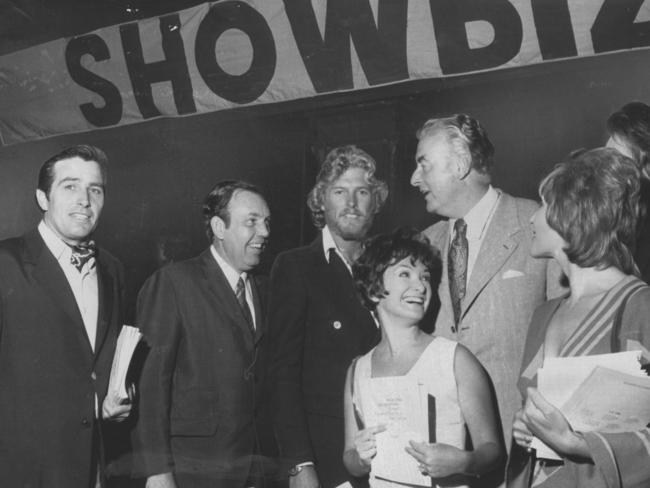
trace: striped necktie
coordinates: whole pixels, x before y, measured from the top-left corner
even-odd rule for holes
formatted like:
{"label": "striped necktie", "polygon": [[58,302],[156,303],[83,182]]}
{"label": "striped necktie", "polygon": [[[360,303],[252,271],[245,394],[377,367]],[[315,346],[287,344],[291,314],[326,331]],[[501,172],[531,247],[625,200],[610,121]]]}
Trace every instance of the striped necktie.
{"label": "striped necktie", "polygon": [[246,299],[246,293],[244,280],[240,276],[236,285],[236,291],[235,289],[236,296],[244,316],[246,320],[251,331],[254,333],[254,324],[252,314],[250,308]]}
{"label": "striped necktie", "polygon": [[463,219],[457,219],[454,225],[454,236],[451,242],[448,254],[448,272],[450,292],[455,322],[455,326],[451,329],[455,333],[461,317],[461,303],[466,293],[467,270],[468,256],[468,241],[466,236],[467,224]]}

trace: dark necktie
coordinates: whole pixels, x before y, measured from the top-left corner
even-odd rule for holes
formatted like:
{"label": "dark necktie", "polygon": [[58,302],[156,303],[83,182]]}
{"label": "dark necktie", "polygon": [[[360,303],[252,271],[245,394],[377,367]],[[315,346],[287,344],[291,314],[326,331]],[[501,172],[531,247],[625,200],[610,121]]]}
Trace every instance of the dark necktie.
{"label": "dark necktie", "polygon": [[74,265],[77,270],[81,272],[85,264],[96,256],[96,249],[95,242],[91,240],[92,241],[85,242],[75,246],[71,246],[72,251],[70,260],[72,265]]}
{"label": "dark necktie", "polygon": [[340,273],[346,276],[350,276],[350,272],[344,261],[334,248],[329,250],[329,254],[330,260],[329,258],[330,265],[335,269],[337,273]]}
{"label": "dark necktie", "polygon": [[254,326],[252,314],[248,304],[246,300],[246,296],[245,285],[244,280],[240,277],[237,283],[235,292],[236,296],[245,318],[251,331],[254,333]]}
{"label": "dark necktie", "polygon": [[[467,223],[462,219],[457,219],[454,225],[454,236],[451,242],[448,254],[448,269],[450,292],[454,315],[455,323],[457,327],[461,316],[461,302],[466,293],[468,250],[468,242],[466,237]],[[455,332],[455,326],[452,330]]]}

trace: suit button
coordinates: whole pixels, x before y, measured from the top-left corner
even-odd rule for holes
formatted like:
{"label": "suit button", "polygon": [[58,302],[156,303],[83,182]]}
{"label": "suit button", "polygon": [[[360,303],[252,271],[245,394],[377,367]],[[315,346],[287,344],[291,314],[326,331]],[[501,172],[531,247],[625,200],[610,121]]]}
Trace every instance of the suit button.
{"label": "suit button", "polygon": [[96,380],[97,378],[97,376],[95,372],[93,371],[91,374],[91,378],[92,380]]}
{"label": "suit button", "polygon": [[85,416],[81,421],[81,425],[85,427],[90,427],[90,422]]}

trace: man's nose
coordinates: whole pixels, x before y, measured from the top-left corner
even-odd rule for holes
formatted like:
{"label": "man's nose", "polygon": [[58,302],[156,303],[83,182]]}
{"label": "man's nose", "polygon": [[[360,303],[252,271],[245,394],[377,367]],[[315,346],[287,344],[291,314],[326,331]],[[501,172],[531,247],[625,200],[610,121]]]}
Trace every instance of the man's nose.
{"label": "man's nose", "polygon": [[78,192],[78,198],[77,200],[79,204],[85,206],[89,206],[90,202],[90,191],[88,190],[82,190]]}
{"label": "man's nose", "polygon": [[419,167],[416,167],[411,176],[410,180],[410,184],[413,186],[418,186],[420,182],[420,172]]}
{"label": "man's nose", "polygon": [[270,234],[270,225],[265,222],[261,222],[257,227],[257,234],[262,237],[268,237]]}

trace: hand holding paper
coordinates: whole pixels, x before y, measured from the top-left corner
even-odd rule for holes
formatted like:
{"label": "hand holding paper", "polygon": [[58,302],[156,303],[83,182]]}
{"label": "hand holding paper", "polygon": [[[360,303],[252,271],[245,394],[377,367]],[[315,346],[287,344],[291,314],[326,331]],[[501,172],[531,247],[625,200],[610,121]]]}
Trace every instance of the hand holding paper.
{"label": "hand holding paper", "polygon": [[532,433],[543,442],[557,452],[566,455],[583,457],[588,454],[582,445],[585,442],[580,437],[575,434],[569,423],[561,411],[548,402],[539,392],[536,388],[528,388],[526,401],[524,409],[523,416],[526,420],[526,424]]}
{"label": "hand holding paper", "polygon": [[513,437],[516,443],[520,446],[526,449],[530,450],[533,439],[533,435],[527,425],[524,416],[524,408],[522,408],[516,412],[513,423]]}
{"label": "hand holding paper", "polygon": [[466,470],[467,456],[467,452],[446,444],[410,441],[408,446],[404,449],[419,462],[419,466],[423,474],[436,478],[443,478],[455,474],[464,472]]}
{"label": "hand holding paper", "polygon": [[[563,421],[574,429],[582,432],[597,430],[607,432],[619,432],[636,430],[643,427],[650,419],[650,408],[645,408],[650,398],[644,385],[650,386],[650,380],[641,368],[639,362],[640,350],[588,356],[550,358],[546,359],[543,367],[538,372],[538,391],[534,391],[529,410],[545,416],[546,421],[560,428]],[[530,446],[537,450],[537,458],[562,459],[553,449],[558,448],[562,454],[587,456],[582,438],[574,433],[563,440],[549,438],[546,444],[536,436]],[[540,437],[544,435],[541,417],[529,418],[526,410],[523,421],[536,434],[532,424],[533,420],[538,421],[537,427],[540,431]],[[624,415],[612,422],[610,413],[614,411]],[[569,445],[550,445],[556,442],[569,442]],[[557,414],[561,415],[563,420],[558,422]],[[628,421],[622,422],[624,416]]]}
{"label": "hand holding paper", "polygon": [[377,455],[377,449],[376,434],[386,431],[386,425],[381,425],[373,427],[367,428],[358,432],[356,435],[354,440],[355,446],[359,460],[365,466],[370,467],[372,459]]}
{"label": "hand holding paper", "polygon": [[102,419],[120,422],[126,419],[129,415],[132,408],[131,402],[125,403],[119,398],[119,394],[115,391],[109,391],[103,402],[102,409]]}
{"label": "hand holding paper", "polygon": [[131,360],[136,347],[142,335],[137,328],[128,325],[124,325],[117,340],[116,348],[111,369],[107,397],[106,397],[109,402],[109,411],[113,410],[119,405],[130,399],[130,395],[126,388],[126,377]]}

